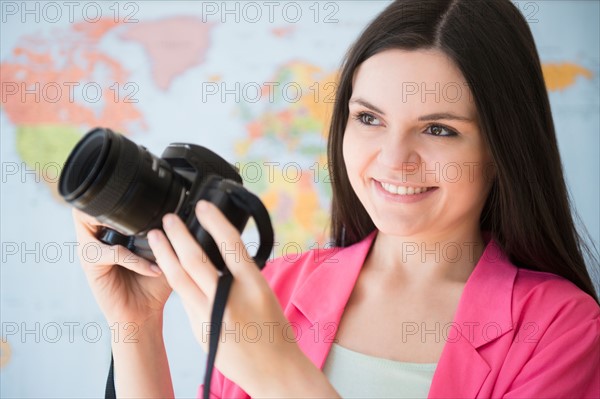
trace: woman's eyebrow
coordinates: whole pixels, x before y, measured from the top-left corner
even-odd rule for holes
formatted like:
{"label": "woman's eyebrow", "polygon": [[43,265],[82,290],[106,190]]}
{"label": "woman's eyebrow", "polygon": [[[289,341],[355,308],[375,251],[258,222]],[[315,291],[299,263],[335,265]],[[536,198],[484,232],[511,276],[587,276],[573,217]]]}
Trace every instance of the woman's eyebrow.
{"label": "woman's eyebrow", "polygon": [[439,113],[434,113],[421,116],[417,119],[420,121],[424,121],[441,120],[439,119],[448,120],[456,120],[469,122],[473,122],[473,119],[448,112],[443,112]]}
{"label": "woman's eyebrow", "polygon": [[382,115],[385,115],[385,113],[377,107],[365,100],[360,98],[352,98],[349,100],[349,104],[355,103],[359,104],[376,112]]}

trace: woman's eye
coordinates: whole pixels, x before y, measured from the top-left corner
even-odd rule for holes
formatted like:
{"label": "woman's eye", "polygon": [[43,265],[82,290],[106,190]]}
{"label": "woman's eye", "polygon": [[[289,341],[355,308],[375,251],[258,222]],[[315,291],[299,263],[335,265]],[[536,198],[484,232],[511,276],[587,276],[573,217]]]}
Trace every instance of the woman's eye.
{"label": "woman's eye", "polygon": [[428,126],[427,130],[431,135],[438,136],[456,136],[457,134],[456,132],[451,129],[448,128],[441,125],[432,125]]}
{"label": "woman's eye", "polygon": [[368,126],[377,126],[381,124],[380,120],[371,114],[362,112],[356,115],[355,119],[357,120],[361,123]]}

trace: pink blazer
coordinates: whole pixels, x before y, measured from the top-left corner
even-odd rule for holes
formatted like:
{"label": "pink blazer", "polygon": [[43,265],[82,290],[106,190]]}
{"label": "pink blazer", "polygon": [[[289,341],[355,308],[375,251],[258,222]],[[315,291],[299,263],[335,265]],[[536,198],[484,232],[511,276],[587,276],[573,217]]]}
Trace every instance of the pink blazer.
{"label": "pink blazer", "polygon": [[[495,241],[484,233],[485,250],[465,286],[452,324],[443,328],[446,342],[432,381],[429,397],[468,398],[547,398],[551,397],[600,398],[600,308],[594,300],[570,282],[553,274],[528,270],[515,267],[501,251]],[[322,368],[335,336],[335,331],[376,233],[374,232],[362,241],[346,248],[312,250],[293,259],[283,257],[270,261],[263,272],[277,296],[290,324],[290,337],[295,332],[299,346],[315,365]],[[244,391],[215,369],[210,394],[215,398],[249,398]]]}

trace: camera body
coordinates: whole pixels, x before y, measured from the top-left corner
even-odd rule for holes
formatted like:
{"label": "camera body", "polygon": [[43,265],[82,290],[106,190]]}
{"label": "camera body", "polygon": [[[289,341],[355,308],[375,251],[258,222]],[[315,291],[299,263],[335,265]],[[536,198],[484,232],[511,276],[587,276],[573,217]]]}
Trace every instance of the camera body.
{"label": "camera body", "polygon": [[99,230],[98,239],[110,245],[123,245],[140,256],[154,262],[155,258],[148,244],[146,234],[152,229],[162,227],[162,217],[168,213],[177,213],[217,269],[224,271],[226,267],[216,243],[195,217],[195,205],[200,200],[206,200],[216,205],[232,224],[241,233],[250,217],[255,217],[261,240],[255,260],[259,267],[263,266],[273,247],[273,233],[268,213],[259,199],[242,187],[242,180],[235,167],[207,148],[189,143],[171,143],[159,158],[150,153],[147,149],[108,129],[97,128],[85,135],[69,155],[61,174],[59,182],[59,192],[67,202],[96,218],[107,226]]}
{"label": "camera body", "polygon": [[[202,146],[185,143],[172,143],[164,151],[161,158],[171,166],[174,173],[185,179],[189,188],[181,193],[181,201],[174,213],[179,216],[204,250],[211,261],[219,270],[223,270],[225,265],[215,242],[205,229],[199,224],[194,211],[195,204],[200,200],[206,200],[214,204],[241,233],[243,231],[250,215],[243,210],[235,206],[229,195],[236,184],[243,185],[242,179],[235,168],[223,160],[214,158],[216,154]],[[124,245],[133,252],[149,260],[156,260],[148,244],[146,233],[153,228],[160,228],[160,224],[153,224],[150,228],[133,235],[124,235],[112,229],[102,228],[98,239],[110,245]]]}

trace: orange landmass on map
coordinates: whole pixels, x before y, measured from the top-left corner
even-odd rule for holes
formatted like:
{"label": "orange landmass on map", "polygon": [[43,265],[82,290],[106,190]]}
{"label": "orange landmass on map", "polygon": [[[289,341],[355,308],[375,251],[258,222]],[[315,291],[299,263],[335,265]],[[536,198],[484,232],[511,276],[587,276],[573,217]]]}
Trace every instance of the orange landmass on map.
{"label": "orange landmass on map", "polygon": [[163,90],[167,90],[175,78],[192,67],[199,65],[205,61],[206,53],[210,45],[210,31],[214,24],[209,22],[202,22],[201,18],[191,17],[173,17],[151,22],[145,22],[129,28],[121,35],[122,39],[134,41],[141,44],[150,58],[153,79],[158,87]]}
{"label": "orange landmass on map", "polygon": [[85,22],[85,21],[74,23],[72,26],[72,30],[77,33],[84,36],[89,39],[95,41],[99,41],[108,31],[112,29],[120,23],[116,22],[112,19],[106,18],[108,19],[102,19],[98,21],[93,23]]}
{"label": "orange landmass on map", "polygon": [[[134,102],[127,102],[121,86],[128,82],[130,74],[118,61],[103,53],[98,51],[97,44],[104,34],[117,25],[110,19],[93,24],[87,23],[76,23],[67,30],[57,33],[57,40],[51,40],[34,36],[25,36],[13,50],[12,56],[0,65],[2,72],[2,80],[0,86],[0,99],[4,110],[10,122],[15,125],[29,125],[50,124],[92,127],[97,126],[109,126],[122,133],[127,133],[132,123],[141,123],[144,128],[143,116]],[[87,97],[81,95],[85,84],[93,84],[95,88],[100,87],[101,92],[90,91],[91,95]],[[102,69],[102,79],[97,74],[97,69]]]}
{"label": "orange landmass on map", "polygon": [[298,183],[297,194],[295,198],[293,214],[297,217],[297,222],[305,229],[311,229],[314,225],[314,216],[320,209],[319,198],[313,186],[312,177],[308,173],[304,173],[301,177]]}
{"label": "orange landmass on map", "polygon": [[292,35],[295,31],[295,27],[290,25],[279,27],[278,27],[271,29],[271,33],[275,36],[281,38],[286,38]]}
{"label": "orange landmass on map", "polygon": [[592,79],[593,75],[592,71],[574,63],[566,62],[561,63],[545,63],[542,65],[542,69],[547,88],[550,91],[562,90],[566,89],[574,84],[578,76],[582,76],[588,79]]}

